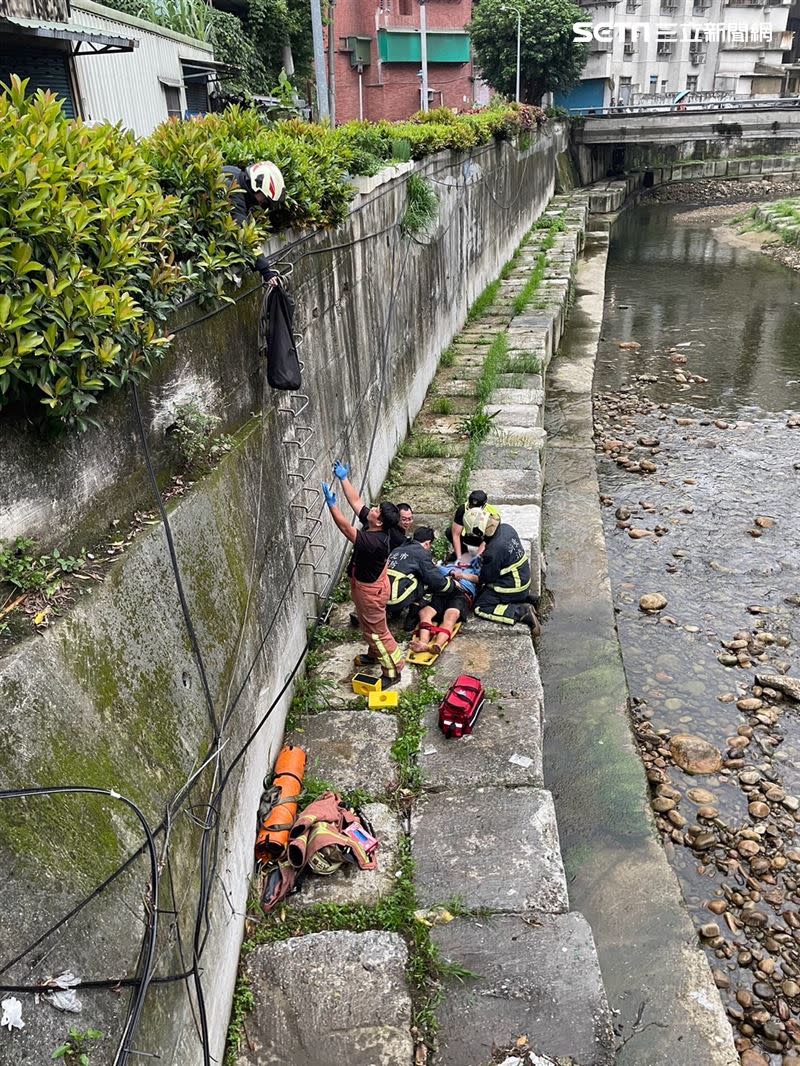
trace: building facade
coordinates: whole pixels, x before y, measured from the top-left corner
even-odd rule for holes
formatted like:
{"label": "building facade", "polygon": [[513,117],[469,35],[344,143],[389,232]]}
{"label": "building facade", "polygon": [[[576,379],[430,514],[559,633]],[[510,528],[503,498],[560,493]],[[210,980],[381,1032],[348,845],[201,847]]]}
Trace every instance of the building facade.
{"label": "building facade", "polygon": [[209,83],[216,77],[219,64],[215,63],[211,45],[87,0],[0,0],[0,83],[8,83],[12,73],[28,80],[28,90],[50,89],[63,99],[65,114],[93,123],[108,122],[119,123],[142,137],[168,118],[209,111]]}
{"label": "building facade", "polygon": [[[788,72],[787,60],[794,34],[787,28],[792,0],[621,0],[617,3],[584,3],[585,20],[594,24],[595,34],[589,45],[589,57],[579,85],[568,94],[557,97],[558,104],[573,108],[672,102],[679,93],[688,92],[686,99],[777,96],[787,90]],[[597,40],[598,31],[605,39]]]}
{"label": "building facade", "polygon": [[[332,8],[334,15],[334,59],[337,123],[360,118],[374,121],[384,118],[391,120],[406,118],[421,108],[421,53],[419,0],[379,0],[377,7],[373,0],[339,0]],[[472,0],[429,0],[426,4],[429,107],[443,106],[463,110],[472,106],[477,89],[467,26],[471,17]]]}

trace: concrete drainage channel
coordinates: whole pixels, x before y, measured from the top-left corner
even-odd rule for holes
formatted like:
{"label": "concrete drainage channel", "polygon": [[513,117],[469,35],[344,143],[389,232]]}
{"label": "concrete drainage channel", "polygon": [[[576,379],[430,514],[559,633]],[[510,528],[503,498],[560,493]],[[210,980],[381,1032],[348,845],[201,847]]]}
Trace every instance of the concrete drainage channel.
{"label": "concrete drainage channel", "polygon": [[603,315],[605,269],[612,216],[597,218],[575,281],[579,301],[549,379],[546,420],[550,441],[543,519],[550,539],[547,592],[555,604],[544,626],[540,646],[543,675],[548,694],[547,779],[555,795],[572,900],[592,922],[619,1041],[617,1066],[734,1066],[739,1060],[724,1010],[673,873],[658,839],[649,809],[647,784],[630,728],[625,677],[617,636],[600,508],[593,439],[592,382]]}
{"label": "concrete drainage channel", "polygon": [[[405,671],[397,713],[370,712],[349,688],[357,632],[348,628],[349,603],[341,603],[331,612],[298,692],[290,739],[308,750],[308,785],[313,792],[329,786],[364,805],[381,842],[378,871],[316,879],[267,919],[253,908],[232,1024],[228,1063],[242,1066],[284,1061],[307,1066],[431,1063],[441,1066],[486,1066],[507,1056],[522,1066],[552,1062],[597,1066],[614,1061],[614,1038],[591,930],[583,916],[570,910],[553,800],[543,786],[542,747],[543,692],[530,630],[472,619],[430,672]],[[586,195],[556,196],[493,287],[479,299],[467,325],[448,350],[411,433],[389,473],[383,495],[415,505],[416,521],[443,531],[468,487],[481,486],[530,547],[533,573],[540,573],[544,374],[562,335],[587,219]],[[481,677],[491,697],[471,738],[446,741],[437,728],[438,699],[453,679],[464,671]],[[493,418],[491,435],[467,434],[477,414]]]}

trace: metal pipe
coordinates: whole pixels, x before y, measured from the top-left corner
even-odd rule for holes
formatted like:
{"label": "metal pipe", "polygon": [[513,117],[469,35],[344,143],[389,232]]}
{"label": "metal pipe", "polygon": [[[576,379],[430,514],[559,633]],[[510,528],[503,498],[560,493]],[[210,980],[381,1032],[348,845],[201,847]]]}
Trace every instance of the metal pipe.
{"label": "metal pipe", "polygon": [[426,0],[420,0],[420,38],[421,60],[421,109],[424,113],[428,111],[428,77],[427,44]]}
{"label": "metal pipe", "polygon": [[317,115],[320,122],[327,122],[329,117],[327,84],[320,0],[310,0],[311,10],[312,32],[315,72]]}
{"label": "metal pipe", "polygon": [[328,94],[330,121],[331,127],[335,127],[336,121],[336,112],[335,63],[335,38],[334,34],[335,24],[335,0],[329,0],[328,43]]}
{"label": "metal pipe", "polygon": [[521,59],[521,11],[517,9],[517,43],[516,66],[516,94],[515,99],[518,104],[520,101],[520,81]]}
{"label": "metal pipe", "polygon": [[363,104],[363,65],[358,65],[358,84],[359,106],[359,118],[362,122],[364,117]]}

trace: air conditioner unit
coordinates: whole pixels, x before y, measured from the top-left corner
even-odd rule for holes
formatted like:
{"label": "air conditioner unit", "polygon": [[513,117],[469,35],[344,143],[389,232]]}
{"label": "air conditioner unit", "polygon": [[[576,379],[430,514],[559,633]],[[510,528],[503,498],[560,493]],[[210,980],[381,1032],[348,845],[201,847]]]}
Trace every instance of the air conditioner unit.
{"label": "air conditioner unit", "polygon": [[623,49],[624,55],[630,56],[635,54],[636,48],[634,42],[625,42]]}
{"label": "air conditioner unit", "polygon": [[345,38],[340,38],[340,46],[339,51],[350,54],[350,62],[352,67],[365,66],[369,66],[371,61],[371,47],[372,37],[366,37],[350,36]]}
{"label": "air conditioner unit", "polygon": [[673,48],[671,43],[667,42],[662,42],[657,45],[657,56],[663,57],[667,57],[672,55]]}
{"label": "air conditioner unit", "polygon": [[701,65],[706,63],[707,56],[706,52],[690,52],[689,56],[691,64],[694,66]]}

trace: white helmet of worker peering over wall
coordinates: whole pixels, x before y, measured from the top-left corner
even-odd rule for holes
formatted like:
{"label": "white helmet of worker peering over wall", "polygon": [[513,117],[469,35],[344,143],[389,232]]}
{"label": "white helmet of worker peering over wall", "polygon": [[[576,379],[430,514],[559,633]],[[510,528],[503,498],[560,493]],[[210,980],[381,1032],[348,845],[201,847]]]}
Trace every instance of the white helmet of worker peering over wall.
{"label": "white helmet of worker peering over wall", "polygon": [[268,201],[277,202],[281,200],[285,192],[285,184],[283,176],[278,166],[269,161],[260,161],[246,168],[247,179],[253,192],[263,194]]}

